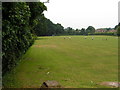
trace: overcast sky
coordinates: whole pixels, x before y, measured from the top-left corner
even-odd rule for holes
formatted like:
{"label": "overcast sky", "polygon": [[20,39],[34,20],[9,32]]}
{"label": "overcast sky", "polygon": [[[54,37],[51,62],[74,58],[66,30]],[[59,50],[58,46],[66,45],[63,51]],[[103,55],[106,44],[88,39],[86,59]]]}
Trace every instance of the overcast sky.
{"label": "overcast sky", "polygon": [[[48,10],[44,12],[45,16],[49,19],[54,23],[58,23],[62,24],[65,28],[67,27],[71,27],[75,29],[77,28],[81,29],[82,28],[87,28],[89,26],[95,26],[93,27],[98,28],[113,27],[118,24],[118,4],[119,0],[50,0],[50,3],[46,3],[45,5],[47,6]],[[42,0],[40,1],[44,1],[46,0]]]}

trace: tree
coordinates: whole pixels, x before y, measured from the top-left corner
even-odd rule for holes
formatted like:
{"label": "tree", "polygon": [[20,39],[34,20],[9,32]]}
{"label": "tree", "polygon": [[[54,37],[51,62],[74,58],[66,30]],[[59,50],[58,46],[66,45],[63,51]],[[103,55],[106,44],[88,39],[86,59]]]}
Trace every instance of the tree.
{"label": "tree", "polygon": [[39,18],[39,22],[37,26],[35,28],[35,32],[37,36],[47,36],[56,35],[60,35],[64,33],[64,27],[60,24],[59,23],[55,24],[49,19],[48,19],[43,16],[44,17]]}
{"label": "tree", "polygon": [[80,35],[80,30],[78,29],[75,30],[75,35]]}
{"label": "tree", "polygon": [[94,34],[95,32],[95,28],[92,26],[90,26],[86,29],[86,33],[89,34]]}
{"label": "tree", "polygon": [[45,36],[47,34],[47,30],[46,27],[47,29],[46,24],[46,19],[42,13],[41,17],[39,17],[38,22],[39,23],[35,26],[34,31],[37,36]]}
{"label": "tree", "polygon": [[86,35],[86,30],[83,28],[82,28],[80,33],[83,35]]}
{"label": "tree", "polygon": [[120,25],[117,29],[117,35],[120,36]]}
{"label": "tree", "polygon": [[58,23],[54,26],[56,26],[56,34],[58,34],[59,35],[64,33],[64,27],[60,24]]}
{"label": "tree", "polygon": [[[43,15],[43,11],[46,10],[47,10],[47,8],[43,3],[39,2],[27,2],[28,5],[30,9],[31,15],[29,25],[30,23],[31,28],[31,32],[34,33],[34,29],[37,24],[38,26],[39,20]],[[36,1],[37,1],[38,0],[36,0]]]}
{"label": "tree", "polygon": [[117,29],[120,25],[120,23],[113,28],[116,30],[117,30]]}
{"label": "tree", "polygon": [[75,30],[73,28],[69,27],[68,26],[65,30],[68,35],[74,35]]}

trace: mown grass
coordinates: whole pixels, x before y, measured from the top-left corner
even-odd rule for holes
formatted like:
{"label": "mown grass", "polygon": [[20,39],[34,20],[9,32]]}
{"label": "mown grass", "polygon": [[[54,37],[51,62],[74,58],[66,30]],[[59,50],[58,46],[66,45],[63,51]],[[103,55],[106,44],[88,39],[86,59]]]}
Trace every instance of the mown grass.
{"label": "mown grass", "polygon": [[[5,87],[28,88],[39,88],[44,81],[49,80],[55,80],[59,82],[63,87],[68,88],[107,88],[107,86],[101,86],[96,84],[105,81],[118,81],[118,39],[117,37],[109,36],[94,36],[94,40],[91,40],[92,36],[87,36],[87,39],[84,39],[84,36],[54,36],[52,37],[38,37],[33,46],[30,47],[30,48],[13,71],[10,72],[3,77],[3,82]],[[67,37],[65,40],[63,37]],[[72,38],[68,38],[68,37],[71,37]],[[108,40],[105,39],[107,38]]]}

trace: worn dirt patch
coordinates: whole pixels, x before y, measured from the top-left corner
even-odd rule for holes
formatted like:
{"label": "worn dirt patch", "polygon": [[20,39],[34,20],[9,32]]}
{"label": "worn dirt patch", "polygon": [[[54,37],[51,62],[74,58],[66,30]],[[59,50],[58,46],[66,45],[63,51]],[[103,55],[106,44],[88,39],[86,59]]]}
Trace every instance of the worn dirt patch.
{"label": "worn dirt patch", "polygon": [[54,45],[32,45],[35,47],[40,47],[38,48],[43,47],[49,47],[56,48],[58,46]]}
{"label": "worn dirt patch", "polygon": [[100,85],[107,86],[116,87],[120,87],[120,82],[102,82],[98,84]]}

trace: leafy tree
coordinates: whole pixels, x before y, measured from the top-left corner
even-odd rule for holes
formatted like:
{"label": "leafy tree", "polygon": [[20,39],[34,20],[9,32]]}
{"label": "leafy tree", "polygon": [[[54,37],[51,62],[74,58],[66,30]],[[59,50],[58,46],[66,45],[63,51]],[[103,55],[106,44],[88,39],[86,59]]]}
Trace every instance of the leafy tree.
{"label": "leafy tree", "polygon": [[60,24],[59,23],[55,24],[50,20],[46,18],[44,16],[40,18],[39,17],[39,22],[37,26],[35,27],[35,31],[36,35],[41,36],[47,36],[56,35],[60,35],[64,33],[64,27]]}
{"label": "leafy tree", "polygon": [[117,30],[117,29],[120,25],[120,23],[113,28],[116,30]]}
{"label": "leafy tree", "polygon": [[80,30],[78,29],[75,30],[75,35],[80,35]]}
{"label": "leafy tree", "polygon": [[86,30],[83,28],[82,28],[80,33],[83,35],[86,35]]}
{"label": "leafy tree", "polygon": [[71,27],[67,27],[66,30],[66,31],[68,35],[72,35],[73,33],[73,29]]}
{"label": "leafy tree", "polygon": [[43,36],[47,35],[46,22],[46,17],[45,19],[44,15],[40,15],[42,16],[40,18],[39,16],[38,23],[35,27],[34,30],[36,35],[39,36]]}
{"label": "leafy tree", "polygon": [[56,27],[54,23],[48,19],[46,19],[46,31],[47,31],[46,35],[51,36],[51,35],[56,34]]}
{"label": "leafy tree", "polygon": [[58,23],[54,26],[56,26],[56,34],[59,35],[64,33],[64,27],[60,24]]}
{"label": "leafy tree", "polygon": [[86,30],[86,33],[88,34],[91,33],[89,34],[94,34],[95,32],[95,28],[93,26],[89,26]]}
{"label": "leafy tree", "polygon": [[117,29],[117,35],[120,36],[120,25]]}
{"label": "leafy tree", "polygon": [[47,8],[43,3],[39,2],[27,2],[27,3],[29,6],[31,14],[30,20],[29,24],[30,23],[31,28],[31,32],[34,33],[35,33],[35,29],[34,31],[36,25],[38,25],[39,21],[39,20],[42,16],[42,19],[44,15],[43,12],[45,10],[47,10]]}

